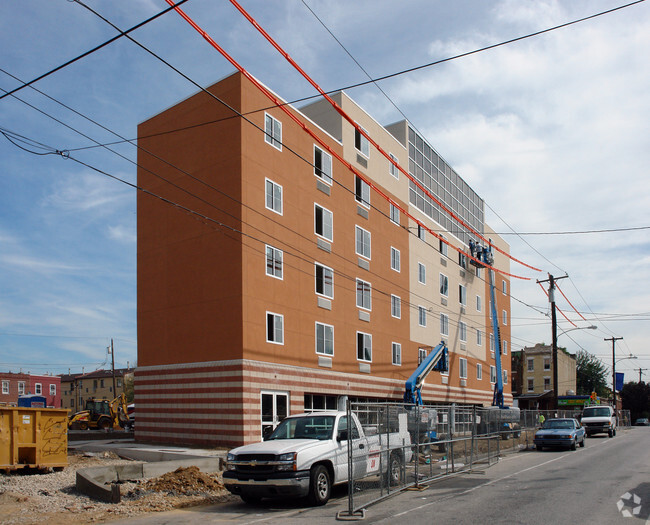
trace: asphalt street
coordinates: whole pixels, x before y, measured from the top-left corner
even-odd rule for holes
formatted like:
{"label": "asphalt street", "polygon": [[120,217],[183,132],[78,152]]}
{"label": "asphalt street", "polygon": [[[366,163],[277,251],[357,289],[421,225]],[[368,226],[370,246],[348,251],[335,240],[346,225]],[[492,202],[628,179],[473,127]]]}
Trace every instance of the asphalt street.
{"label": "asphalt street", "polygon": [[[617,437],[595,436],[586,440],[586,447],[574,451],[556,450],[524,451],[505,456],[499,463],[480,473],[464,474],[433,483],[424,491],[406,491],[368,508],[362,523],[406,523],[412,525],[437,523],[448,524],[506,523],[513,524],[583,523],[602,524],[622,523],[650,525],[650,426],[619,430]],[[238,502],[152,514],[127,521],[131,524],[281,523],[288,525],[309,523],[313,525],[337,523],[337,513],[348,508],[346,487],[337,487],[330,502],[323,507],[311,508],[299,501],[279,501],[265,500],[257,507]]]}

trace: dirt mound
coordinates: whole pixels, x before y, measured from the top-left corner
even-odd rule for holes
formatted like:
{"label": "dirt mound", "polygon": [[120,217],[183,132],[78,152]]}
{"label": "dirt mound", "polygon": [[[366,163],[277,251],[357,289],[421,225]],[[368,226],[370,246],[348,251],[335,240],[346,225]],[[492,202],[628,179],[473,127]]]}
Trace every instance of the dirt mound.
{"label": "dirt mound", "polygon": [[201,472],[198,467],[194,466],[188,467],[180,467],[174,471],[165,474],[157,478],[144,482],[141,486],[141,488],[148,491],[163,492],[170,494],[198,494],[217,491],[224,489],[223,483],[217,478],[221,477],[217,474],[212,475]]}

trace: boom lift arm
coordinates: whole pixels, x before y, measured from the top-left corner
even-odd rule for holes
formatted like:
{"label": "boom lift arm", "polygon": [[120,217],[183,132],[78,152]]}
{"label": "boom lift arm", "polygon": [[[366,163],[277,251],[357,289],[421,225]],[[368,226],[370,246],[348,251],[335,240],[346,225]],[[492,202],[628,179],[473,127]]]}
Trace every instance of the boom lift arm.
{"label": "boom lift arm", "polygon": [[421,390],[427,376],[432,370],[443,371],[448,371],[448,350],[443,341],[432,350],[420,364],[413,374],[408,379],[405,384],[404,402],[409,404],[422,405]]}

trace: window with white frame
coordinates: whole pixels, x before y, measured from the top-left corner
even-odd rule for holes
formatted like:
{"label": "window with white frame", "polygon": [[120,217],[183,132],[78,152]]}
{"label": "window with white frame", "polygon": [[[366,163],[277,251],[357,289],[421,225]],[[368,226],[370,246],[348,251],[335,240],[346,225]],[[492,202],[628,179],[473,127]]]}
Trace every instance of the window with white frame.
{"label": "window with white frame", "polygon": [[528,358],[527,361],[527,371],[532,372],[530,371],[534,371],[534,358]]}
{"label": "window with white frame", "polygon": [[480,267],[476,267],[476,277],[480,279],[481,278],[482,270]]}
{"label": "window with white frame", "polygon": [[391,316],[395,318],[401,318],[401,299],[400,297],[395,295],[391,295]]}
{"label": "window with white frame", "polygon": [[527,381],[527,390],[530,392],[534,391],[534,378],[528,378]]}
{"label": "window with white frame", "polygon": [[551,378],[549,377],[544,377],[544,390],[550,390],[551,388]]}
{"label": "window with white frame", "polygon": [[320,236],[331,242],[333,239],[333,216],[332,212],[323,207],[318,204],[314,204],[314,215],[315,233]]}
{"label": "window with white frame", "polygon": [[269,245],[266,245],[266,275],[274,277],[278,279],[283,279],[283,252],[280,250]]}
{"label": "window with white frame", "polygon": [[315,290],[317,294],[333,299],[333,269],[318,263],[315,263]]}
{"label": "window with white frame", "polygon": [[368,259],[372,258],[371,257],[371,236],[370,232],[358,226],[355,227],[356,235],[356,253]]}
{"label": "window with white frame", "polygon": [[425,348],[418,348],[418,365],[420,365],[424,360],[427,356],[427,352]]}
{"label": "window with white frame", "polygon": [[334,352],[334,327],[327,324],[316,322],[315,327],[316,353],[319,354],[329,356],[333,356]]}
{"label": "window with white frame", "polygon": [[42,395],[42,384],[40,383],[35,383],[35,394],[40,395]]}
{"label": "window with white frame", "polygon": [[422,225],[418,225],[418,238],[421,240],[425,241],[426,234],[426,230],[425,229]]}
{"label": "window with white frame", "polygon": [[356,179],[355,190],[355,199],[361,204],[366,207],[370,207],[370,186],[357,175]]}
{"label": "window with white frame", "polygon": [[459,358],[459,375],[461,379],[467,379],[467,359],[465,358]]}
{"label": "window with white frame", "polygon": [[467,303],[467,289],[464,285],[460,284],[459,285],[459,303],[464,307]]}
{"label": "window with white frame", "polygon": [[493,355],[495,352],[495,343],[494,334],[491,333],[490,336],[490,351]]}
{"label": "window with white frame", "polygon": [[502,313],[503,324],[504,326],[507,325],[508,318],[506,310],[503,310]]}
{"label": "window with white frame", "polygon": [[440,294],[444,296],[448,296],[449,290],[449,280],[447,276],[441,273],[440,276]]}
{"label": "window with white frame", "polygon": [[483,311],[482,310],[482,299],[480,295],[477,295],[476,298],[476,310],[479,312]]}
{"label": "window with white frame", "polygon": [[328,184],[332,185],[332,156],[317,146],[314,146],[314,174]]}
{"label": "window with white frame", "polygon": [[492,365],[490,367],[490,383],[496,383],[497,376],[496,373],[496,367]]}
{"label": "window with white frame", "polygon": [[400,365],[402,364],[401,355],[401,344],[399,343],[393,342],[392,345],[392,364],[395,365]]}
{"label": "window with white frame", "polygon": [[401,267],[400,252],[399,250],[393,247],[391,247],[391,269],[396,271],[399,272],[401,271]]}
{"label": "window with white frame", "polygon": [[390,175],[391,175],[397,179],[399,179],[399,170],[395,164],[399,164],[399,161],[397,157],[391,153],[389,153],[389,157],[394,163],[389,163],[389,171]]}
{"label": "window with white frame", "polygon": [[507,295],[507,281],[503,280],[502,281],[502,293],[505,295]]}
{"label": "window with white frame", "polygon": [[269,179],[265,179],[266,183],[266,208],[275,212],[282,215],[282,187]]}
{"label": "window with white frame", "polygon": [[477,363],[476,368],[476,376],[477,380],[482,380],[482,365],[481,363]]}
{"label": "window with white frame", "polygon": [[55,396],[56,394],[56,384],[50,384],[49,386],[49,390],[50,396]]}
{"label": "window with white frame", "polygon": [[9,394],[9,381],[7,380],[2,380],[2,394],[6,394],[5,395]]}
{"label": "window with white frame", "polygon": [[400,209],[392,203],[390,203],[390,219],[394,224],[399,225],[400,223]]}
{"label": "window with white frame", "polygon": [[440,333],[445,336],[449,336],[449,319],[447,314],[441,313],[440,316]]}
{"label": "window with white frame", "polygon": [[361,134],[359,130],[355,128],[355,148],[366,157],[369,157],[369,141],[365,136]]}
{"label": "window with white frame", "polygon": [[371,284],[360,279],[356,279],[356,286],[357,287],[356,294],[356,303],[357,307],[362,308],[367,310],[371,310]]}
{"label": "window with white frame", "polygon": [[466,342],[467,340],[467,326],[465,322],[459,322],[459,338],[461,342]]}
{"label": "window with white frame", "polygon": [[418,321],[420,326],[425,327],[426,327],[427,320],[426,315],[426,308],[422,306],[418,306]]}
{"label": "window with white frame", "polygon": [[445,241],[444,242],[445,238],[444,236],[440,236],[439,243],[439,250],[441,254],[442,255],[446,257],[448,254],[448,246]]}
{"label": "window with white frame", "polygon": [[268,114],[265,114],[265,141],[269,144],[280,150],[282,149],[282,123],[278,120]]}
{"label": "window with white frame", "polygon": [[543,369],[546,371],[551,370],[551,360],[549,357],[545,357],[543,361]]}
{"label": "window with white frame", "polygon": [[459,264],[462,268],[466,268],[467,266],[467,258],[465,254],[461,252],[459,252],[459,256],[458,260]]}
{"label": "window with white frame", "polygon": [[503,384],[506,385],[508,384],[508,370],[504,369],[503,371],[502,369],[503,375]]}
{"label": "window with white frame", "polygon": [[508,351],[508,342],[504,340],[502,340],[502,353],[503,355],[507,355]]}
{"label": "window with white frame", "polygon": [[478,346],[482,346],[482,331],[479,329],[477,329],[476,332],[476,342]]}
{"label": "window with white frame", "polygon": [[424,284],[426,284],[426,269],[425,265],[419,262],[418,263],[418,279],[419,283]]}
{"label": "window with white frame", "polygon": [[266,338],[267,342],[277,344],[284,344],[283,335],[283,315],[270,312],[266,312],[267,324],[267,334]]}
{"label": "window with white frame", "polygon": [[20,381],[19,383],[18,381],[18,395],[24,395],[25,393],[25,383],[24,381]]}
{"label": "window with white frame", "polygon": [[362,361],[372,362],[372,336],[369,334],[361,332],[357,332],[357,359]]}

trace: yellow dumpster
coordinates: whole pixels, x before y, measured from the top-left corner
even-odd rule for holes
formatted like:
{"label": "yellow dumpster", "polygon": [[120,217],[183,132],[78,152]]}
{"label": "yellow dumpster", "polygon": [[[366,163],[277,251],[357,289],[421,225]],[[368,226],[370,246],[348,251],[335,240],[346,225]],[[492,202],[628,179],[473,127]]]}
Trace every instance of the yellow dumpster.
{"label": "yellow dumpster", "polygon": [[52,468],[59,470],[68,465],[67,456],[67,427],[68,415],[66,409],[12,407],[0,407],[0,470],[12,470],[20,468]]}

